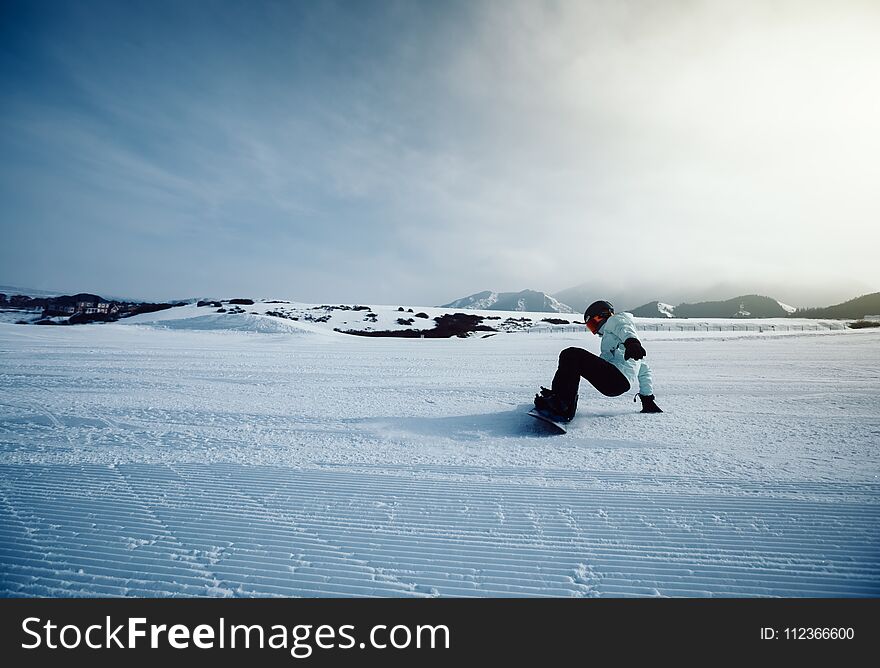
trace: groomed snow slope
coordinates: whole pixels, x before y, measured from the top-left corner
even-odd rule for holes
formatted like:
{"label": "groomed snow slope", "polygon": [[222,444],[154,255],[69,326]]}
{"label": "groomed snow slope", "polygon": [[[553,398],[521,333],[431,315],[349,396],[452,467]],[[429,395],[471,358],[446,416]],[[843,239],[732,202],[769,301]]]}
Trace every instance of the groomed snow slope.
{"label": "groomed snow slope", "polygon": [[597,338],[571,334],[510,334],[460,340],[363,339],[309,328],[310,335],[163,328],[119,324],[72,327],[0,326],[0,593],[7,596],[207,595],[212,596],[875,596],[880,595],[880,381],[880,333],[843,331],[822,334],[721,337],[646,331],[643,337],[655,374],[662,415],[640,415],[630,395],[611,400],[582,385],[580,411],[566,436],[553,436],[525,413],[538,386],[550,382],[559,350],[571,344],[597,351]]}

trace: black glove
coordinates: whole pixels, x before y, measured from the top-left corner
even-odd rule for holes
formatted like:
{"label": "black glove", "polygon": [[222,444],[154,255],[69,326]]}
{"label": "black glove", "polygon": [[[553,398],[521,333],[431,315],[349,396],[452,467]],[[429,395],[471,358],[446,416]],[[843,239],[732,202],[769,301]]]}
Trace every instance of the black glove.
{"label": "black glove", "polygon": [[638,396],[641,400],[642,404],[642,408],[641,413],[661,413],[663,412],[660,408],[655,402],[654,395],[643,395],[639,394]]}
{"label": "black glove", "polygon": [[636,360],[640,360],[646,356],[646,352],[637,338],[629,338],[624,342],[625,350],[625,360],[633,359]]}

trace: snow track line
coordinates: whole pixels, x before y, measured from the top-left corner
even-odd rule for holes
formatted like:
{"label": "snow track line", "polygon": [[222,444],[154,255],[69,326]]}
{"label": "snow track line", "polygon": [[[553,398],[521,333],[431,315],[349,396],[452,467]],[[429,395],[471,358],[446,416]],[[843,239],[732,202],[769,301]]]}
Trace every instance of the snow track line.
{"label": "snow track line", "polygon": [[684,487],[691,485],[698,491],[715,494],[727,490],[753,493],[763,498],[771,494],[793,494],[803,497],[805,492],[816,491],[821,492],[823,499],[839,496],[865,496],[876,501],[880,498],[880,484],[864,482],[814,481],[770,481],[756,482],[727,478],[709,478],[697,476],[675,476],[656,474],[637,475],[605,471],[545,469],[526,467],[482,467],[438,465],[423,464],[419,466],[386,464],[375,465],[363,464],[346,465],[329,462],[315,464],[319,469],[343,471],[349,473],[363,473],[409,477],[417,476],[421,480],[429,480],[440,475],[446,481],[452,476],[458,476],[463,480],[473,477],[480,477],[486,482],[501,482],[508,478],[515,481],[530,479],[541,484],[547,490],[546,483],[560,481],[582,485],[589,483],[602,483],[623,484],[629,487],[638,484],[654,487],[664,487],[671,483]]}
{"label": "snow track line", "polygon": [[472,469],[453,480],[432,478],[432,467],[367,470],[363,467],[298,469],[230,464],[127,465],[113,466],[0,466],[4,495],[0,508],[0,593],[7,596],[210,596],[833,596],[880,596],[880,500],[872,484],[853,485],[869,503],[842,502],[838,485],[814,483],[807,499],[772,496],[785,483],[743,496],[744,481],[688,479],[685,491],[606,489],[607,479],[638,487],[645,481],[623,474],[559,472],[569,486],[542,487],[552,470]]}
{"label": "snow track line", "polygon": [[[682,531],[677,531],[674,523],[665,522],[653,522],[646,528],[638,513],[643,512],[645,499],[633,498],[627,495],[625,499],[614,504],[619,512],[625,509],[635,513],[635,519],[623,518],[610,525],[605,521],[595,521],[587,527],[593,537],[622,540],[631,534],[644,535],[647,530],[662,530],[665,543],[673,543],[680,539],[686,539],[701,527],[687,527]],[[797,527],[788,527],[787,547],[815,545],[816,537],[811,534],[819,524],[814,521],[799,521]],[[405,524],[410,530],[423,529],[439,530],[438,524],[429,522],[424,511],[414,514],[398,511],[397,520],[405,520]],[[529,522],[517,522],[506,520],[503,525],[494,529],[493,534],[496,538],[513,537],[533,529]],[[737,520],[747,528],[753,528],[747,523],[752,516],[744,512],[732,512],[722,503],[712,507],[717,512],[724,512],[727,524]],[[358,503],[358,524],[381,526],[384,522],[383,513],[373,514]],[[570,535],[571,531],[565,529],[560,517],[546,517],[543,522],[560,526],[559,530],[542,529],[541,537],[545,539]],[[877,518],[876,513],[865,515],[862,522],[855,521],[862,514],[850,512],[851,528],[869,532]],[[300,527],[309,522],[310,513],[321,508],[311,505],[307,499],[299,509],[288,510],[296,517]],[[466,521],[456,521],[455,532],[470,533],[471,528],[481,532],[486,520],[475,522],[471,513]],[[270,517],[256,523],[252,514],[244,529],[245,534],[260,524],[266,524],[265,530],[270,534],[276,519]],[[217,505],[203,500],[190,504],[187,511],[211,512]],[[818,512],[817,504],[798,504],[798,508],[806,507],[816,518],[827,520],[836,517],[838,513],[827,514]],[[77,502],[73,502],[57,513],[56,518],[75,516]],[[235,514],[228,513],[222,518],[230,532],[236,527]],[[669,512],[694,511],[678,503],[674,506],[662,509]],[[587,510],[594,507],[591,500],[587,507],[581,510],[587,519],[593,519],[595,513]],[[35,509],[48,508],[36,497],[30,500]],[[103,519],[125,519],[118,516],[109,508]],[[826,553],[840,551],[836,547],[828,545],[823,548]],[[716,540],[715,545],[722,548],[728,541]],[[776,503],[784,511],[791,504]],[[343,518],[336,523],[347,524],[350,520]],[[484,518],[491,519],[493,513],[483,513]],[[438,499],[437,504],[447,503],[446,499]],[[430,495],[422,495],[425,500],[432,500]],[[215,514],[223,515],[222,511],[214,510]],[[133,526],[129,518],[129,530]],[[515,501],[508,497],[507,502]],[[306,484],[304,492],[310,487]],[[865,552],[870,555],[872,549]]]}

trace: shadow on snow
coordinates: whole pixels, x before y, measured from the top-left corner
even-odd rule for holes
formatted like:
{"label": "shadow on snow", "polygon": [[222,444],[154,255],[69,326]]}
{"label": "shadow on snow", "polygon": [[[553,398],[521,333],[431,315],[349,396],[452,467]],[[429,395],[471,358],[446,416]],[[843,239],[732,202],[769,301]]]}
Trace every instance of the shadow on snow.
{"label": "shadow on snow", "polygon": [[[445,438],[457,441],[477,441],[488,438],[565,438],[568,442],[572,436],[581,440],[590,438],[590,419],[622,417],[632,414],[632,411],[593,413],[585,410],[580,412],[570,424],[567,437],[560,434],[550,426],[528,415],[532,404],[523,404],[514,410],[466,415],[435,417],[384,417],[352,419],[349,423],[373,426],[380,432],[390,436],[398,434]],[[653,447],[647,443],[603,438],[588,441],[590,446],[605,448],[638,447]]]}

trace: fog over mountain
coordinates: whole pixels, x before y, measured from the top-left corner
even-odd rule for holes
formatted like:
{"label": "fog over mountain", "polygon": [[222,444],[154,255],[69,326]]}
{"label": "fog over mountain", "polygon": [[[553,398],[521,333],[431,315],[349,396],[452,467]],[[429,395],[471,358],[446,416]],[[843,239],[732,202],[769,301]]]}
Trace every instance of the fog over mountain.
{"label": "fog over mountain", "polygon": [[877,291],[880,287],[860,281],[844,279],[828,284],[818,281],[795,284],[773,281],[714,282],[707,280],[705,284],[657,283],[637,281],[633,277],[622,279],[618,286],[603,278],[551,293],[553,297],[566,304],[576,311],[583,311],[587,304],[598,299],[607,299],[620,309],[631,309],[652,301],[659,301],[672,304],[725,300],[737,295],[756,294],[770,295],[787,304],[801,308],[836,304],[860,295]]}

